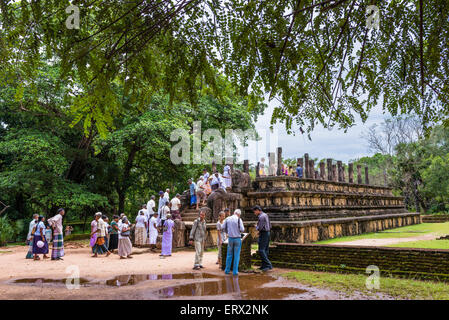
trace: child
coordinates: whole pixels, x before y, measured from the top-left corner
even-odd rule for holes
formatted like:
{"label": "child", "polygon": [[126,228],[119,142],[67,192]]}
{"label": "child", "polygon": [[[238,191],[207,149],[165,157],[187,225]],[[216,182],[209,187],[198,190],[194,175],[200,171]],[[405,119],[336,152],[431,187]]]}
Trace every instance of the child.
{"label": "child", "polygon": [[66,236],[71,235],[72,230],[73,232],[73,227],[71,226],[67,226],[65,230],[65,234]]}
{"label": "child", "polygon": [[47,243],[51,243],[52,239],[52,230],[50,226],[50,225],[47,224],[46,227],[45,233],[45,237],[47,241]]}

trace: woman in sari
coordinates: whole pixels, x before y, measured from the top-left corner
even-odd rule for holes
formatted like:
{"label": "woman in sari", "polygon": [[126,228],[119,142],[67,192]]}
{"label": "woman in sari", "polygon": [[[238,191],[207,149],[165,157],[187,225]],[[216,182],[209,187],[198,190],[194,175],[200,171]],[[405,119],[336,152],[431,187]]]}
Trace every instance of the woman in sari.
{"label": "woman in sari", "polygon": [[132,249],[132,244],[130,238],[130,230],[131,228],[128,220],[126,216],[122,218],[122,223],[120,229],[119,238],[118,249],[118,253],[120,257],[120,259],[133,258],[129,255],[131,255]]}
{"label": "woman in sari", "polygon": [[105,224],[101,217],[102,217],[102,212],[97,212],[94,219],[91,224],[91,242],[93,257],[98,257],[98,254],[102,254],[107,253],[106,257],[107,256],[111,255],[105,244],[106,228]]}
{"label": "woman in sari", "polygon": [[45,234],[45,230],[46,228],[43,222],[44,217],[43,216],[39,216],[35,228],[33,240],[33,250],[34,260],[40,260],[39,256],[37,255],[42,254],[43,254],[43,259],[48,259],[49,257],[47,255],[49,251],[48,246],[48,242],[46,241]]}
{"label": "woman in sari", "polygon": [[167,214],[167,218],[164,223],[163,227],[162,246],[161,252],[160,256],[171,256],[172,250],[173,235],[174,227],[174,222],[171,218],[171,214]]}

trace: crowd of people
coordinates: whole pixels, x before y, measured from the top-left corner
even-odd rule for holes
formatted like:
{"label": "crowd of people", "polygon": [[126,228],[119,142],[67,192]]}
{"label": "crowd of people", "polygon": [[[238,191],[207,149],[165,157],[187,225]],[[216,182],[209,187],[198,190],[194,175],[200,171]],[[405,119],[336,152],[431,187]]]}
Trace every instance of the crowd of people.
{"label": "crowd of people", "polygon": [[[131,241],[131,231],[134,230],[134,245],[139,247],[149,245],[151,252],[156,252],[156,246],[159,234],[161,234],[161,258],[170,257],[172,253],[173,234],[175,227],[175,220],[180,218],[181,201],[179,193],[170,200],[170,190],[159,191],[159,199],[156,207],[156,197],[152,195],[148,202],[142,206],[132,224],[125,214],[114,215],[110,222],[108,217],[100,212],[96,213],[91,223],[90,242],[92,257],[96,258],[100,255],[110,256],[116,252],[121,259],[131,259],[133,245]],[[62,222],[65,210],[60,208],[55,216],[45,221],[45,217],[35,214],[29,225],[27,240],[29,247],[26,257],[28,259],[40,260],[39,254],[45,259],[49,258],[49,243],[52,242],[51,260],[61,260],[64,255],[63,228]],[[217,264],[221,264],[222,255],[221,248],[223,243],[227,242],[227,249],[225,273],[229,274],[232,268],[233,275],[237,275],[244,228],[240,209],[236,209],[231,216],[230,209],[226,209],[220,213],[216,224],[218,253]],[[196,184],[192,179],[188,179],[189,189],[189,207],[198,209],[199,205],[205,205],[208,195],[214,190],[221,188],[226,192],[226,188],[231,186],[231,171],[229,165],[225,165],[223,176],[217,170],[211,177],[205,168]],[[199,216],[193,223],[189,238],[189,244],[195,247],[194,271],[203,268],[203,258],[207,233],[207,227],[204,211],[200,210]],[[271,226],[267,215],[263,213],[260,207],[256,206],[252,211],[260,218],[256,227],[259,233],[259,251],[262,261],[261,270],[266,271],[272,269],[268,256],[269,233]],[[65,230],[66,234],[70,234],[74,230],[70,225]]]}
{"label": "crowd of people", "polygon": [[[281,175],[288,176],[295,176],[299,178],[303,178],[303,170],[302,166],[298,163],[295,169],[291,166],[285,165],[287,164],[282,164],[281,171]],[[266,168],[265,163],[265,159],[261,157],[261,161],[259,163],[259,176],[263,177],[264,176],[275,176],[277,173],[277,166],[274,162]]]}

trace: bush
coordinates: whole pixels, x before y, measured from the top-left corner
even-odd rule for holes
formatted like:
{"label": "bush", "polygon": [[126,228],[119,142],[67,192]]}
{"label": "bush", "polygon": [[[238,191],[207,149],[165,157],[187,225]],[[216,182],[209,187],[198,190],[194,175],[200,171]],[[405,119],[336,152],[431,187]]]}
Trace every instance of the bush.
{"label": "bush", "polygon": [[4,246],[8,242],[15,241],[16,231],[13,225],[9,219],[8,220],[7,216],[2,216],[4,217],[0,217],[0,246]]}

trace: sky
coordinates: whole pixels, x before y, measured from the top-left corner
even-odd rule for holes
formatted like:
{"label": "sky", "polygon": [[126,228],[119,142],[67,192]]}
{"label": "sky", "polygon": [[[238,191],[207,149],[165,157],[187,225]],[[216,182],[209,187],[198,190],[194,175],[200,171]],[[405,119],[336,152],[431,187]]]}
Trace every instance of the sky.
{"label": "sky", "polygon": [[[367,143],[361,136],[362,132],[365,131],[374,124],[380,124],[387,116],[383,114],[381,106],[372,109],[365,124],[359,117],[356,118],[355,125],[348,129],[346,133],[342,130],[334,129],[330,130],[326,129],[321,126],[317,126],[311,133],[311,140],[308,139],[307,134],[303,135],[298,132],[295,136],[287,134],[284,124],[277,124],[274,126],[276,138],[270,138],[276,141],[278,146],[282,147],[283,158],[296,158],[303,157],[304,153],[308,153],[310,158],[316,158],[320,159],[327,158],[331,158],[345,162],[373,154],[369,150]],[[267,131],[270,125],[271,116],[274,108],[277,102],[273,101],[268,103],[268,107],[263,115],[259,117],[256,123],[256,129],[260,135]],[[268,147],[269,151],[275,152],[275,148],[268,143]],[[250,157],[250,162],[254,163],[254,157]]]}

